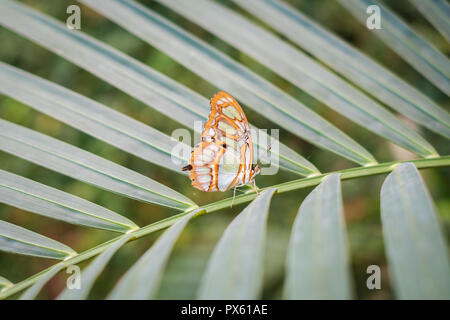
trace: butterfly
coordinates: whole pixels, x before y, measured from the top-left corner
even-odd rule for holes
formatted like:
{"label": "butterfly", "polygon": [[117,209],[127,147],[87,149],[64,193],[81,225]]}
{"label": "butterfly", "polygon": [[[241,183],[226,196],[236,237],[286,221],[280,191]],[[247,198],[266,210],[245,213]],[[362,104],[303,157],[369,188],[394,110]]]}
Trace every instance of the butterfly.
{"label": "butterfly", "polygon": [[211,110],[207,121],[204,126],[201,137],[203,139],[193,149],[191,155],[189,164],[182,168],[183,171],[190,171],[189,176],[194,187],[206,192],[219,191],[226,191],[234,187],[234,195],[237,187],[253,182],[254,187],[257,192],[256,185],[254,179],[256,175],[260,173],[260,169],[257,164],[253,164],[253,148],[250,127],[245,114],[237,101],[229,94],[221,90],[213,96],[210,101]]}

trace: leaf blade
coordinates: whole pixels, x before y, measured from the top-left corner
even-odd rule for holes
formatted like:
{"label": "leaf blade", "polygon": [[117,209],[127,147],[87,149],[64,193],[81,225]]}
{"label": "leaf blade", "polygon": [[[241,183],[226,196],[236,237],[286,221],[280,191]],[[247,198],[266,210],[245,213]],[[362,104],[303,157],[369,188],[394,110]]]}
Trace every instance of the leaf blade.
{"label": "leaf blade", "polygon": [[10,223],[0,220],[0,250],[18,254],[49,258],[62,260],[77,253],[73,249],[63,244],[49,238]]}
{"label": "leaf blade", "polygon": [[285,299],[351,299],[352,294],[349,267],[349,259],[343,214],[343,209],[339,174],[333,174],[325,178],[304,200],[299,210],[293,226],[287,254],[286,275],[284,293]]}
{"label": "leaf blade", "polygon": [[223,234],[212,254],[201,282],[198,294],[198,299],[258,299],[262,285],[262,271],[266,222],[271,198],[276,190],[270,189],[265,191],[258,197],[232,221]]}
{"label": "leaf blade", "polygon": [[399,165],[386,177],[381,190],[381,215],[383,231],[387,254],[396,294],[399,299],[450,299],[450,264],[445,242],[431,198],[416,167],[411,163],[404,163]]}
{"label": "leaf blade", "polygon": [[0,170],[0,202],[31,212],[70,223],[124,233],[138,228],[132,221],[112,211],[83,199],[75,196],[11,173]]}

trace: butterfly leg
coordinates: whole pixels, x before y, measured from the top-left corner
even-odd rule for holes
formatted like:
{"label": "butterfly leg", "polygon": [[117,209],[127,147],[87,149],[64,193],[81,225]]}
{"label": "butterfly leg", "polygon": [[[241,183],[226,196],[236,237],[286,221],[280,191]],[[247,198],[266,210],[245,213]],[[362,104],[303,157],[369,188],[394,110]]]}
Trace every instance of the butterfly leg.
{"label": "butterfly leg", "polygon": [[257,195],[259,195],[259,191],[257,190],[259,190],[257,186],[256,187],[256,183],[254,179],[253,182],[254,189]]}
{"label": "butterfly leg", "polygon": [[236,190],[237,186],[235,186],[234,189],[233,193],[233,197],[232,202],[230,207],[232,208],[236,194]]}

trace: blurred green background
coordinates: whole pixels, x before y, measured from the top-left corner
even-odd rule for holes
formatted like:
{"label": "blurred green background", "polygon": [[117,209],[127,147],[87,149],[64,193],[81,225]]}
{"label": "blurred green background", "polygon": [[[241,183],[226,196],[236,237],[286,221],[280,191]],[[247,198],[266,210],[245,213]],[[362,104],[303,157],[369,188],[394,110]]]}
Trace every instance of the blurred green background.
{"label": "blurred green background", "polygon": [[[179,125],[140,102],[60,57],[9,31],[0,27],[0,60],[54,82],[93,99],[170,135]],[[384,175],[347,181],[342,184],[356,298],[385,299],[393,297],[382,239],[379,209],[379,194]],[[200,204],[212,202],[232,195],[232,193],[203,193],[191,187],[188,179],[128,154],[57,121],[5,96],[0,95],[0,117],[72,144],[148,176],[184,194]],[[62,21],[67,19],[66,8],[71,4],[80,5],[82,14],[80,30],[120,50],[172,78],[208,98],[222,88],[216,88],[170,58],[90,9],[73,1],[58,0],[28,1],[23,2]],[[159,295],[163,299],[194,298],[198,283],[211,252],[228,223],[243,209],[242,205],[193,220],[189,224],[176,245],[165,272]],[[449,110],[450,100],[360,24],[333,0],[292,0],[287,2],[348,41]],[[393,145],[351,122],[253,60],[201,28],[162,6],[151,1],[140,1],[264,77],[320,114],[368,149],[380,162],[415,158],[409,152]],[[108,192],[33,164],[0,151],[0,168],[79,196],[124,215],[142,226],[172,215],[175,211],[143,203]],[[268,230],[263,298],[272,299],[280,298],[283,283],[285,253],[292,223],[301,202],[311,189],[306,189],[276,196],[272,202]],[[0,219],[22,226],[67,244],[80,252],[118,235],[107,231],[83,228],[54,220],[0,204]],[[117,253],[97,282],[90,297],[100,299],[113,287],[117,280],[156,239],[158,233],[128,244]],[[447,239],[450,234],[450,168],[424,170],[420,171],[434,199]],[[304,156],[324,173],[356,166],[346,160],[319,149],[281,129],[280,140]],[[392,0],[383,2],[407,21],[410,26],[448,56],[450,52],[450,46],[430,24],[405,0]],[[20,281],[55,263],[51,260],[14,255],[1,252],[0,257],[0,274],[14,282]],[[445,139],[404,119],[407,124],[415,128],[443,155],[450,155],[450,145]],[[382,289],[370,291],[366,287],[366,268],[372,264],[380,265],[382,272]],[[46,286],[39,297],[47,299],[55,297],[65,285],[68,274],[61,273]],[[298,178],[281,170],[277,175],[257,177],[257,185],[262,187]],[[278,128],[274,124],[242,105],[250,121],[261,128]],[[230,7],[257,21],[228,1],[219,1]]]}

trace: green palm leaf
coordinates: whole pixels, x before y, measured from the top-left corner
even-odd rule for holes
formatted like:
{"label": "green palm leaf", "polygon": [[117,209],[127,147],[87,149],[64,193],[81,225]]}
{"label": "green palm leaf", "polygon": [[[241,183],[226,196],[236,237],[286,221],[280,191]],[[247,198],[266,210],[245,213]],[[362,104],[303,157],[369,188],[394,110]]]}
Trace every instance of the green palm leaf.
{"label": "green palm leaf", "polygon": [[329,176],[304,199],[295,220],[288,250],[285,286],[285,298],[290,299],[350,299],[352,295],[349,268],[349,257],[347,249],[340,182],[340,174],[334,174]]}
{"label": "green palm leaf", "polygon": [[226,229],[215,249],[210,259],[199,289],[198,299],[258,299],[262,287],[262,278],[263,272],[262,265],[266,228],[266,222],[269,210],[270,201],[275,191],[274,189],[266,190],[248,206],[245,210],[240,213]]}
{"label": "green palm leaf", "polygon": [[77,253],[69,247],[49,238],[10,223],[0,220],[0,250],[13,253],[41,257],[63,260]]}
{"label": "green palm leaf", "polygon": [[388,176],[383,184],[381,192],[381,215],[388,258],[397,296],[401,299],[450,299],[450,268],[449,259],[444,238],[442,234],[433,204],[428,192],[414,164],[410,163],[405,163],[397,166],[393,172]]}
{"label": "green palm leaf", "polygon": [[36,182],[8,172],[0,170],[0,202],[10,205],[48,217],[61,220],[70,223],[119,232],[126,232],[138,228],[132,221],[114,212],[83,199]]}

